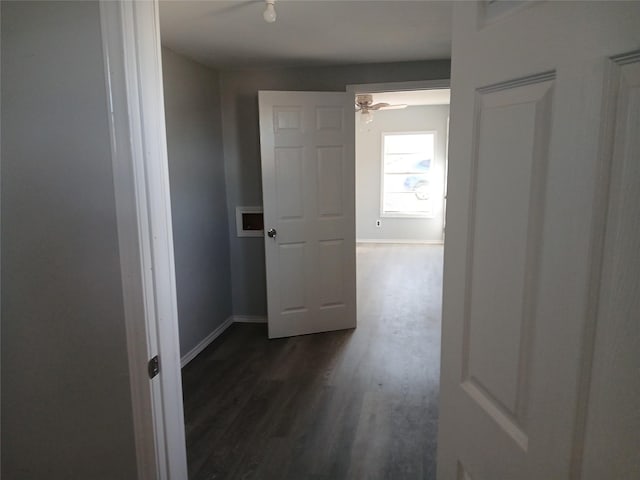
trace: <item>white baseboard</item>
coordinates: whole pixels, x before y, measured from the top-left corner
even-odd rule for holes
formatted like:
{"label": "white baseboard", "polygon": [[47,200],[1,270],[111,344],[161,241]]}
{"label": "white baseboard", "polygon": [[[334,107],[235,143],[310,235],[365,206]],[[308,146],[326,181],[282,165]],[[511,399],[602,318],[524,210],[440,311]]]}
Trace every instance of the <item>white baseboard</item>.
{"label": "white baseboard", "polygon": [[234,323],[267,323],[267,316],[238,315],[236,316],[231,316],[224,321],[224,322],[181,358],[181,368],[183,368],[228,328]]}
{"label": "white baseboard", "polygon": [[390,244],[412,244],[435,245],[443,245],[444,241],[432,241],[404,239],[356,239],[356,243],[367,243]]}
{"label": "white baseboard", "polygon": [[181,368],[188,364],[193,359],[218,337],[234,322],[235,317],[231,316],[226,320],[199,343],[192,349],[181,358]]}
{"label": "white baseboard", "polygon": [[235,315],[237,316],[233,316],[233,321],[236,323],[267,323],[267,318],[266,316],[244,315]]}

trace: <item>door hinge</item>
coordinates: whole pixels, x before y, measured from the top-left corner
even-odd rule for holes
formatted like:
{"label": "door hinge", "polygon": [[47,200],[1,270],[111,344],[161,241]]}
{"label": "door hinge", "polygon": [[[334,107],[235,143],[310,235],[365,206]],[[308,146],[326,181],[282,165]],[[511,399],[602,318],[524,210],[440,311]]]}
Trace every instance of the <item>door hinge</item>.
{"label": "door hinge", "polygon": [[160,369],[159,366],[159,358],[157,355],[155,356],[149,360],[148,365],[148,370],[149,378],[152,379],[157,375],[158,375]]}

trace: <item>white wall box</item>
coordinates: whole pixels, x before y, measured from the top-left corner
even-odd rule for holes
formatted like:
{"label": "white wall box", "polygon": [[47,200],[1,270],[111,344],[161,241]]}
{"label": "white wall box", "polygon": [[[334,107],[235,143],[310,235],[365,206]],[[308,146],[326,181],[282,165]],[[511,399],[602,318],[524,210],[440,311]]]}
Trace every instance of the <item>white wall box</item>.
{"label": "white wall box", "polygon": [[264,234],[264,230],[263,207],[256,207],[236,206],[236,219],[237,237],[262,237]]}

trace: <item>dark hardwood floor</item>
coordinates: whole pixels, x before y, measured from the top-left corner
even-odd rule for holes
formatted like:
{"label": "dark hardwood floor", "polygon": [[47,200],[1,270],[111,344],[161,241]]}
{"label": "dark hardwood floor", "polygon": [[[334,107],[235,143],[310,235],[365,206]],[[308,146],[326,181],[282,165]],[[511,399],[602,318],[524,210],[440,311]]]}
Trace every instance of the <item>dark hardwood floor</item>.
{"label": "dark hardwood floor", "polygon": [[229,479],[290,480],[391,479],[434,479],[438,411],[437,406],[440,354],[442,247],[410,245],[358,245],[358,329],[273,340],[267,340],[266,324],[235,324],[182,370],[189,474],[192,480]]}

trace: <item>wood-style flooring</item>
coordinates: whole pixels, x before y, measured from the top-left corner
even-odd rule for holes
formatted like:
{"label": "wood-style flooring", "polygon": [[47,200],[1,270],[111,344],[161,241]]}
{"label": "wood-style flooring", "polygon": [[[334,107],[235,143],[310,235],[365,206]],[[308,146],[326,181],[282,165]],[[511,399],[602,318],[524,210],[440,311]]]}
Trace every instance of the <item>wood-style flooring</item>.
{"label": "wood-style flooring", "polygon": [[438,411],[437,406],[439,373],[442,259],[441,245],[358,245],[358,329],[272,340],[267,339],[266,324],[235,324],[182,370],[189,473],[191,480],[232,479],[286,480],[434,479]]}

